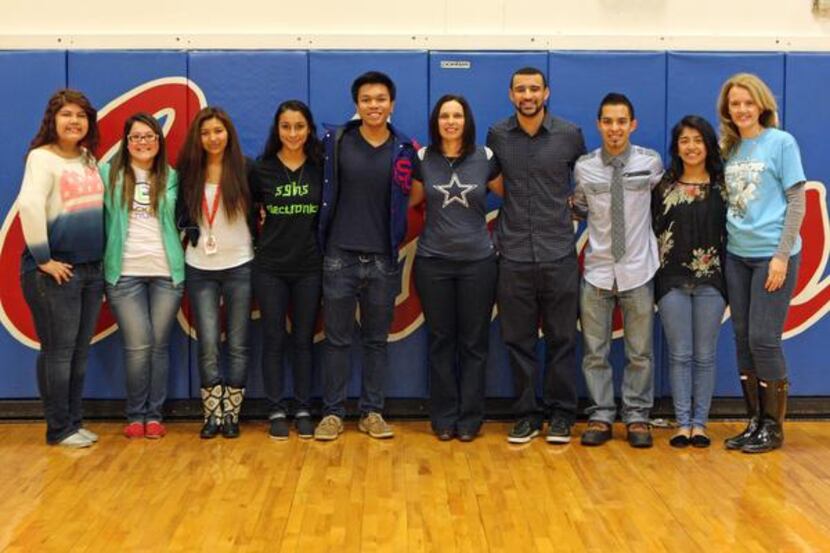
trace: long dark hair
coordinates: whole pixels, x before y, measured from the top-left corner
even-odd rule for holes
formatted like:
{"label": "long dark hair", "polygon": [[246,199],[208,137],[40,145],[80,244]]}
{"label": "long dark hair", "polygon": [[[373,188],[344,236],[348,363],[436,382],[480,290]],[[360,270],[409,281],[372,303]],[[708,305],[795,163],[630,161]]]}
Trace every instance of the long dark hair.
{"label": "long dark hair", "polygon": [[153,116],[145,112],[141,112],[133,115],[126,120],[118,150],[110,163],[109,186],[112,193],[119,176],[122,180],[122,203],[128,210],[132,210],[135,182],[135,175],[130,165],[131,159],[128,147],[128,136],[136,122],[146,124],[157,135],[158,151],[154,159],[149,173],[150,195],[150,203],[152,212],[156,214],[160,199],[165,191],[168,173],[165,139],[161,126]]}
{"label": "long dark hair", "polygon": [[295,111],[300,113],[305,119],[309,129],[309,134],[303,148],[306,157],[315,164],[319,163],[322,157],[322,146],[317,134],[316,126],[311,112],[308,106],[303,102],[299,100],[288,100],[280,103],[274,114],[272,123],[266,143],[260,159],[273,159],[282,148],[283,146],[279,136],[279,119],[281,115],[287,111]]}
{"label": "long dark hair", "polygon": [[462,157],[470,154],[475,151],[475,142],[476,132],[475,123],[472,111],[466,99],[462,95],[447,94],[438,99],[433,109],[429,118],[429,130],[430,144],[429,148],[439,154],[443,154],[441,137],[438,124],[441,109],[444,104],[450,101],[456,101],[461,105],[464,115],[464,127],[461,138],[462,144],[460,153]]}
{"label": "long dark hair", "polygon": [[227,131],[227,144],[223,154],[221,185],[219,189],[225,212],[229,220],[233,220],[237,215],[246,215],[250,205],[250,194],[246,177],[245,162],[239,142],[236,130],[229,116],[221,107],[206,107],[199,112],[191,123],[185,142],[179,155],[177,168],[181,185],[180,190],[188,215],[192,221],[201,221],[202,201],[204,193],[207,157],[201,141],[201,130],[204,123],[212,118],[220,121]]}
{"label": "long dark hair", "polygon": [[57,91],[51,96],[47,104],[38,132],[30,143],[29,151],[45,145],[57,143],[58,139],[55,121],[56,114],[67,104],[76,104],[86,113],[88,122],[88,130],[85,136],[78,144],[85,149],[90,161],[94,161],[95,151],[98,145],[99,135],[97,120],[97,111],[83,93],[73,89],[66,88]]}
{"label": "long dark hair", "polygon": [[710,182],[714,184],[723,182],[724,174],[724,166],[716,134],[712,126],[705,118],[695,115],[686,115],[672,128],[670,148],[670,164],[664,181],[673,182],[679,179],[684,171],[684,166],[679,154],[679,139],[683,130],[688,128],[698,131],[702,136],[706,150],[705,167],[710,178]]}

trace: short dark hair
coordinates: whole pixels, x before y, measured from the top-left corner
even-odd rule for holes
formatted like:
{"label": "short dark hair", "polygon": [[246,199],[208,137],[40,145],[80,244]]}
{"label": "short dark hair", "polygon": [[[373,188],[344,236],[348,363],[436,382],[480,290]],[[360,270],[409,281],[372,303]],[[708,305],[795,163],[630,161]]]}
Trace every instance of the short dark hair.
{"label": "short dark hair", "polygon": [[461,138],[462,142],[460,152],[462,156],[472,154],[475,150],[476,129],[473,114],[468,102],[463,96],[452,94],[447,94],[438,99],[433,109],[429,118],[429,126],[430,148],[439,153],[443,153],[441,149],[442,141],[440,135],[438,122],[441,108],[444,104],[450,101],[456,101],[461,105],[464,115],[464,126]]}
{"label": "short dark hair", "polygon": [[602,115],[602,109],[607,105],[625,105],[628,109],[630,118],[635,120],[635,113],[633,105],[627,96],[621,93],[615,92],[610,92],[602,99],[597,112],[597,120],[601,119]]}
{"label": "short dark hair", "polygon": [[533,67],[528,66],[519,69],[514,72],[511,76],[509,84],[509,89],[512,89],[515,76],[520,75],[538,75],[542,77],[543,84],[546,89],[548,86],[547,80],[545,75],[540,69]]}
{"label": "short dark hair", "polygon": [[396,97],[396,88],[394,83],[390,77],[386,74],[378,71],[369,71],[357,77],[353,82],[351,88],[352,97],[355,104],[357,105],[359,89],[363,86],[369,84],[379,84],[385,86],[389,93],[391,101],[394,101]]}

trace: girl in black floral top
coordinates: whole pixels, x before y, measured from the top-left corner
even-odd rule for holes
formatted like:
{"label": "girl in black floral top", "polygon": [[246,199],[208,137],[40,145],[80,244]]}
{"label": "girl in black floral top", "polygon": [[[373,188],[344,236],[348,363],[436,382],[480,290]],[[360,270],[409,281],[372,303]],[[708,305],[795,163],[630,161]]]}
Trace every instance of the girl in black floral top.
{"label": "girl in black floral top", "polygon": [[715,380],[715,357],[721,322],[726,305],[723,266],[726,206],[724,196],[723,166],[714,129],[704,118],[691,115],[685,117],[673,128],[670,152],[671,164],[662,181],[655,189],[652,203],[653,227],[659,243],[660,267],[655,278],[655,294],[669,348],[672,392],[678,431],[670,440],[671,446],[684,447],[690,444],[700,448],[711,445],[705,431]]}

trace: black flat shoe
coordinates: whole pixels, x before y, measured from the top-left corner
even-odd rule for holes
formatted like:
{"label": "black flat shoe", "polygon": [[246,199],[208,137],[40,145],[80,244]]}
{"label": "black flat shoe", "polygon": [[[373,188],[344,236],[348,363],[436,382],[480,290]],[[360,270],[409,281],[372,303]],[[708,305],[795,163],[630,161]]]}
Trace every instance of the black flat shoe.
{"label": "black flat shoe", "polygon": [[477,435],[477,433],[467,433],[463,432],[458,434],[458,440],[462,442],[470,442],[474,441]]}
{"label": "black flat shoe", "polygon": [[669,445],[675,448],[684,448],[690,445],[691,441],[689,437],[683,434],[678,434],[674,436],[669,440]]}
{"label": "black flat shoe", "polygon": [[697,434],[692,436],[689,440],[692,446],[696,448],[707,448],[711,445],[711,441],[709,437],[705,435],[701,434]]}

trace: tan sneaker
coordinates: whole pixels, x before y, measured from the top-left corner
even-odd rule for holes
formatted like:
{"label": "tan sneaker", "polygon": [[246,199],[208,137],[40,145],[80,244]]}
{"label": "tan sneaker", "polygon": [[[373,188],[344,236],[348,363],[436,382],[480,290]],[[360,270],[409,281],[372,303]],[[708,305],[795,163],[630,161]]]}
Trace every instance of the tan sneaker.
{"label": "tan sneaker", "polygon": [[341,418],[335,415],[326,415],[320,422],[314,430],[314,439],[322,441],[329,441],[336,440],[340,434],[344,431],[343,423]]}
{"label": "tan sneaker", "polygon": [[374,412],[370,412],[359,420],[358,428],[362,432],[368,433],[371,437],[379,439],[388,438],[392,438],[394,435],[392,428],[387,424],[380,413]]}

